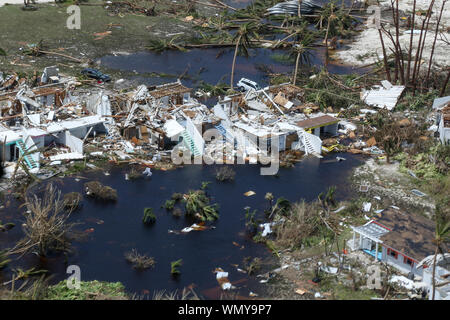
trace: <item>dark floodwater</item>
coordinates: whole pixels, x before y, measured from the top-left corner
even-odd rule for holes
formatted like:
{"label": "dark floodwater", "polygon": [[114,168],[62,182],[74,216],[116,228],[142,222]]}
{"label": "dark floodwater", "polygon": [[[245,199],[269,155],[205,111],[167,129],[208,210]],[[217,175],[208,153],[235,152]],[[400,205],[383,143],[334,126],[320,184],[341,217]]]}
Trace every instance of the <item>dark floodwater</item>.
{"label": "dark floodwater", "polygon": [[[87,242],[75,242],[73,252],[66,260],[60,255],[41,261],[33,254],[12,263],[3,271],[4,279],[10,279],[11,269],[18,266],[29,268],[38,265],[54,274],[53,283],[66,278],[65,270],[68,265],[75,264],[80,266],[82,280],[121,281],[129,292],[141,293],[164,289],[170,291],[194,284],[197,293],[209,299],[219,298],[220,292],[213,271],[218,266],[229,272],[229,278],[239,289],[240,296],[248,296],[250,291],[262,293],[263,288],[256,278],[237,272],[234,263],[242,268],[243,258],[258,256],[270,260],[271,254],[265,246],[253,243],[245,234],[244,207],[249,206],[262,214],[268,205],[264,197],[266,192],[272,192],[275,197],[283,196],[292,201],[303,199],[310,201],[316,199],[317,195],[332,185],[337,185],[337,199],[349,198],[349,184],[347,178],[351,170],[361,163],[361,158],[348,154],[342,155],[348,160],[341,162],[333,161],[338,154],[333,154],[322,159],[307,158],[290,169],[280,169],[278,176],[261,176],[258,165],[235,165],[236,177],[234,182],[228,183],[215,182],[215,166],[189,165],[173,171],[155,171],[151,178],[128,181],[123,177],[128,167],[114,167],[107,176],[102,172],[88,172],[79,175],[87,178],[76,181],[74,177],[53,180],[63,193],[75,191],[82,192],[84,183],[90,180],[98,180],[117,189],[119,197],[117,204],[104,205],[84,197],[81,210],[74,213],[72,219],[81,223],[80,230],[94,229]],[[220,218],[211,224],[217,228],[185,234],[170,234],[168,230],[180,230],[193,223],[183,217],[175,218],[160,206],[175,192],[183,192],[200,187],[202,181],[212,181],[207,191],[220,206]],[[21,236],[21,216],[25,210],[13,201],[7,208],[0,211],[0,221],[15,221],[18,225],[7,233],[0,233],[0,249],[12,246]],[[156,259],[156,267],[140,272],[135,270],[124,260],[124,253],[134,248]],[[142,224],[143,210],[146,206],[154,208],[157,218],[155,225],[147,227]],[[180,277],[173,279],[170,274],[170,262],[178,259],[184,259]],[[257,194],[248,198],[243,194],[251,189]]]}
{"label": "dark floodwater", "polygon": [[[182,82],[194,87],[202,80],[211,84],[216,84],[220,82],[229,83],[234,50],[233,48],[210,48],[208,49],[192,49],[187,52],[173,51],[169,50],[162,53],[148,52],[141,52],[128,55],[108,55],[100,59],[101,65],[114,70],[136,72],[136,75],[154,72],[168,74],[174,77],[150,78],[143,77],[142,81],[151,84],[168,82],[170,78],[175,79],[183,74],[185,77]],[[289,52],[285,50],[275,50],[258,48],[250,50],[252,55],[248,58],[241,56],[237,56],[234,79],[236,83],[242,76],[255,81],[264,86],[269,84],[267,74],[264,70],[270,70],[274,73],[292,73],[294,69],[294,64],[288,61],[275,59],[279,57],[288,56]],[[309,63],[300,67],[308,69],[315,68],[319,70],[324,64],[324,50],[317,49],[310,52]],[[328,72],[339,74],[360,73],[364,70],[338,64],[328,63]]]}
{"label": "dark floodwater", "polygon": [[[227,4],[237,9],[244,8],[246,7],[254,1],[252,0],[223,0],[222,2]],[[326,4],[327,2],[331,2],[328,0],[314,0],[315,3],[320,4]],[[347,7],[351,5],[352,1],[350,0],[344,0],[344,2]],[[339,5],[341,5],[342,1],[339,0],[335,2]]]}

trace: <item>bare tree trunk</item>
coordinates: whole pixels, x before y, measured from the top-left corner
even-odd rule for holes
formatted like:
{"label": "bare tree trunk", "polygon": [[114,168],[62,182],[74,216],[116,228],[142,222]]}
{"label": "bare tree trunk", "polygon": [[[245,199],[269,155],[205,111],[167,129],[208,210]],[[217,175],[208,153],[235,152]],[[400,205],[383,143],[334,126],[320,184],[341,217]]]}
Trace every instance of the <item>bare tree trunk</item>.
{"label": "bare tree trunk", "polygon": [[298,67],[300,56],[300,52],[297,53],[296,62],[295,69],[293,77],[293,82],[292,80],[293,85],[296,85],[296,80],[298,71]]}
{"label": "bare tree trunk", "polygon": [[413,6],[412,17],[411,28],[410,43],[408,56],[407,73],[406,77],[406,81],[409,82],[410,78],[410,72],[412,53],[413,41],[413,37],[415,22],[415,16],[416,0],[414,0]]}
{"label": "bare tree trunk", "polygon": [[330,25],[330,17],[328,17],[328,20],[326,33],[324,41],[326,50],[325,53],[326,54],[325,61],[325,65],[327,68],[328,64],[329,55],[328,46],[328,37]]}
{"label": "bare tree trunk", "polygon": [[427,83],[429,79],[431,68],[433,55],[434,55],[435,46],[438,34],[440,23],[444,9],[445,3],[446,5],[447,0],[443,0],[441,9],[439,17],[437,21],[435,32],[435,35],[433,43],[432,48],[430,55],[429,64],[426,78],[425,83]]}
{"label": "bare tree trunk", "polygon": [[399,17],[399,0],[396,0],[396,14],[395,12],[396,20],[396,45],[398,49],[399,59],[400,78],[403,85],[405,84],[404,73],[404,62],[402,49],[399,40],[399,32],[400,34],[399,27],[400,20]]}
{"label": "bare tree trunk", "polygon": [[233,90],[234,82],[234,73],[236,60],[238,51],[239,45],[241,38],[242,37],[239,37],[236,42],[235,50],[233,60],[231,73],[230,86],[231,90]]}
{"label": "bare tree trunk", "polygon": [[[392,39],[395,50],[395,63],[394,78],[394,82],[397,82],[398,78],[399,70],[399,63],[398,50],[397,43]],[[393,20],[394,25],[396,29],[396,34],[398,35],[397,27],[398,27],[395,11],[394,0],[391,0],[391,8]]]}
{"label": "bare tree trunk", "polygon": [[378,29],[381,43],[382,47],[384,64],[386,75],[388,81],[391,82],[390,67],[389,69],[388,62],[385,47],[382,34],[381,29]]}
{"label": "bare tree trunk", "polygon": [[427,12],[427,16],[425,18],[422,23],[421,31],[417,50],[416,55],[413,71],[412,86],[413,84],[413,96],[415,95],[416,83],[418,79],[418,75],[420,68],[421,48],[423,51],[423,48],[425,41],[427,30],[428,23],[426,26],[427,19],[429,23],[429,19],[431,16],[431,10],[434,5],[435,0],[431,0],[431,2]]}
{"label": "bare tree trunk", "polygon": [[[428,31],[430,20],[431,20],[432,8],[434,5],[435,1],[433,0],[428,10],[426,20],[427,20],[424,37],[422,44],[420,49],[419,62],[417,70],[417,80],[419,76],[420,75],[420,71],[422,64],[420,63],[422,60],[423,52],[425,44],[426,38]],[[415,92],[417,85],[417,81],[413,84],[413,94],[414,96]]]}
{"label": "bare tree trunk", "polygon": [[301,6],[302,0],[298,0],[298,18],[301,18]]}

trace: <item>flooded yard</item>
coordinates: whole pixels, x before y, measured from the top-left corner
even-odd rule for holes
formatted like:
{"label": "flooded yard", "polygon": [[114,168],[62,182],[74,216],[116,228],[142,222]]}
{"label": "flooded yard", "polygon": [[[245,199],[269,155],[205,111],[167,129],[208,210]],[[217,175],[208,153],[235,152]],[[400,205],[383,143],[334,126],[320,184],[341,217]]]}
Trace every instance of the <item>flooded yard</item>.
{"label": "flooded yard", "polygon": [[[89,235],[88,240],[74,243],[73,252],[66,257],[61,255],[40,259],[34,255],[29,255],[11,263],[3,273],[5,282],[11,274],[11,270],[20,266],[25,269],[33,267],[48,270],[54,283],[67,278],[66,269],[69,264],[81,266],[81,280],[121,281],[128,291],[140,294],[152,294],[157,290],[181,290],[185,287],[193,287],[197,293],[209,299],[219,298],[221,293],[213,272],[218,267],[228,272],[230,281],[238,288],[239,295],[248,297],[250,291],[262,294],[264,289],[258,278],[238,272],[236,266],[242,269],[244,257],[261,257],[265,262],[265,271],[276,266],[272,254],[264,245],[255,243],[245,232],[245,206],[256,209],[261,219],[268,204],[264,197],[266,192],[272,192],[275,198],[283,196],[292,201],[306,200],[311,201],[333,184],[337,187],[336,199],[340,200],[349,198],[349,185],[347,179],[350,171],[361,163],[361,158],[346,154],[347,161],[336,162],[334,154],[322,159],[312,157],[304,159],[293,168],[280,170],[276,176],[261,176],[259,165],[233,165],[237,178],[232,182],[219,182],[214,179],[217,166],[190,165],[171,171],[155,171],[151,177],[134,180],[125,180],[126,167],[114,167],[107,176],[101,171],[81,173],[78,177],[69,177],[52,181],[64,194],[75,191],[83,193],[83,186],[86,181],[97,180],[118,190],[118,202],[113,204],[105,204],[83,197],[82,208],[72,213],[71,220],[82,223],[78,228]],[[191,189],[199,189],[202,181],[212,181],[206,191],[212,198],[212,203],[218,203],[220,216],[216,222],[206,224],[215,227],[207,230],[176,234],[182,229],[191,225],[194,221],[184,217],[176,217],[160,206],[176,192],[184,193]],[[21,225],[25,209],[12,201],[8,207],[0,211],[0,220],[16,222],[16,226],[7,233],[0,233],[0,248],[11,246],[22,237]],[[134,248],[140,253],[153,257],[156,262],[155,267],[142,271],[137,271],[124,259],[124,253]],[[143,209],[152,206],[156,215],[156,224],[147,227],[142,223]],[[182,259],[181,274],[175,278],[170,275],[170,262]],[[243,194],[251,189],[256,195],[248,197]],[[46,181],[33,191],[45,187]]]}

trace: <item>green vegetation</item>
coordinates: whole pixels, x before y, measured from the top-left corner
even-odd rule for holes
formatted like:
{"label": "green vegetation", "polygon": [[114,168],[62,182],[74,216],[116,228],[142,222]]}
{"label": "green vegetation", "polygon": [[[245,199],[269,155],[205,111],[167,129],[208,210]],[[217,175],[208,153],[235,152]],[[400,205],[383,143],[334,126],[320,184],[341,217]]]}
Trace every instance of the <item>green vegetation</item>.
{"label": "green vegetation", "polygon": [[154,266],[155,262],[154,258],[139,254],[136,249],[132,249],[130,252],[126,252],[125,255],[125,259],[130,263],[132,263],[134,269],[136,269],[143,270]]}
{"label": "green vegetation", "polygon": [[201,185],[200,189],[202,190],[206,190],[211,182],[209,181],[203,181],[201,184]]}
{"label": "green vegetation", "polygon": [[246,207],[245,210],[245,223],[246,229],[248,233],[253,235],[256,234],[258,225],[258,223],[255,217],[257,212],[258,211],[254,210],[251,213],[250,211],[250,207]]}
{"label": "green vegetation", "polygon": [[190,190],[187,195],[186,203],[185,205],[186,211],[186,215],[193,217],[201,221],[213,221],[219,218],[218,208],[218,204],[209,205],[210,199],[206,195],[203,190]]}
{"label": "green vegetation", "polygon": [[5,250],[1,250],[3,251],[0,251],[0,269],[4,268],[11,260],[12,259],[8,259],[8,255],[6,251]]}
{"label": "green vegetation", "polygon": [[174,208],[176,201],[177,200],[166,200],[163,206],[165,209],[169,211],[174,209]]}
{"label": "green vegetation", "polygon": [[[374,297],[380,296],[373,290],[367,289],[359,289],[355,288],[355,291],[354,289],[339,282],[335,279],[331,279],[333,277],[328,277],[321,280],[320,287],[321,291],[327,291],[331,292],[331,299],[336,300],[369,300]],[[363,281],[360,285],[364,285]],[[330,278],[328,281],[327,278]]]}
{"label": "green vegetation", "polygon": [[171,274],[174,276],[176,276],[182,273],[181,272],[179,269],[181,267],[183,260],[181,259],[174,261],[171,262]]}
{"label": "green vegetation", "polygon": [[153,208],[144,208],[144,212],[143,219],[142,218],[143,223],[148,225],[150,224],[154,224],[156,221],[156,217],[153,211]]}
{"label": "green vegetation", "polygon": [[111,282],[102,282],[96,280],[92,281],[80,281],[80,289],[73,288],[73,289],[68,288],[66,281],[62,281],[56,285],[48,287],[47,293],[45,298],[51,300],[78,300],[101,299],[128,299],[127,295],[125,292],[125,287],[119,282],[109,283]]}
{"label": "green vegetation", "polygon": [[262,262],[261,258],[255,257],[256,258],[249,257],[245,257],[243,261],[243,263],[244,267],[248,274],[248,275],[252,275],[255,274],[260,271]]}
{"label": "green vegetation", "polygon": [[13,228],[16,225],[13,223],[5,223],[3,224],[1,220],[0,223],[0,231],[5,232]]}
{"label": "green vegetation", "polygon": [[212,85],[207,83],[203,81],[201,81],[199,87],[200,90],[210,94],[212,96],[216,96],[225,95],[228,90],[230,89],[228,84],[220,83],[220,82],[215,85]]}
{"label": "green vegetation", "polygon": [[350,105],[360,103],[360,91],[359,86],[355,80],[360,75],[335,75],[330,74],[324,69],[311,78],[305,77],[297,78],[298,84],[305,89],[305,101],[316,104],[323,110],[331,106],[334,109],[338,110],[342,108],[347,109]]}
{"label": "green vegetation", "polygon": [[183,194],[181,193],[173,193],[171,197],[171,199],[177,201],[175,202],[182,200],[183,198]]}
{"label": "green vegetation", "polygon": [[431,109],[434,99],[438,98],[439,94],[438,90],[432,90],[425,93],[413,95],[412,93],[408,92],[404,95],[395,108],[396,111],[410,110],[417,111],[423,110],[427,110]]}

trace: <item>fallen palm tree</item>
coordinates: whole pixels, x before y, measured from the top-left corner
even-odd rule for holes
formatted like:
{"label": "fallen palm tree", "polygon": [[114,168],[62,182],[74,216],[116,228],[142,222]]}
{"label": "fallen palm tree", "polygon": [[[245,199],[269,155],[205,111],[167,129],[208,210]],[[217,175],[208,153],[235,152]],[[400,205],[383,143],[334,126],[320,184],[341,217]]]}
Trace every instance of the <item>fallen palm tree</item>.
{"label": "fallen palm tree", "polygon": [[43,54],[60,56],[74,61],[80,63],[84,62],[83,61],[83,60],[76,58],[73,57],[66,54],[61,53],[52,51],[43,50],[44,46],[43,40],[41,40],[36,44],[28,44],[26,49],[24,50],[24,54],[35,56],[38,56]]}
{"label": "fallen palm tree", "polygon": [[185,201],[186,215],[192,217],[201,221],[213,221],[219,218],[218,208],[218,204],[210,204],[210,199],[208,198],[203,190],[191,190],[185,195],[184,199]]}

